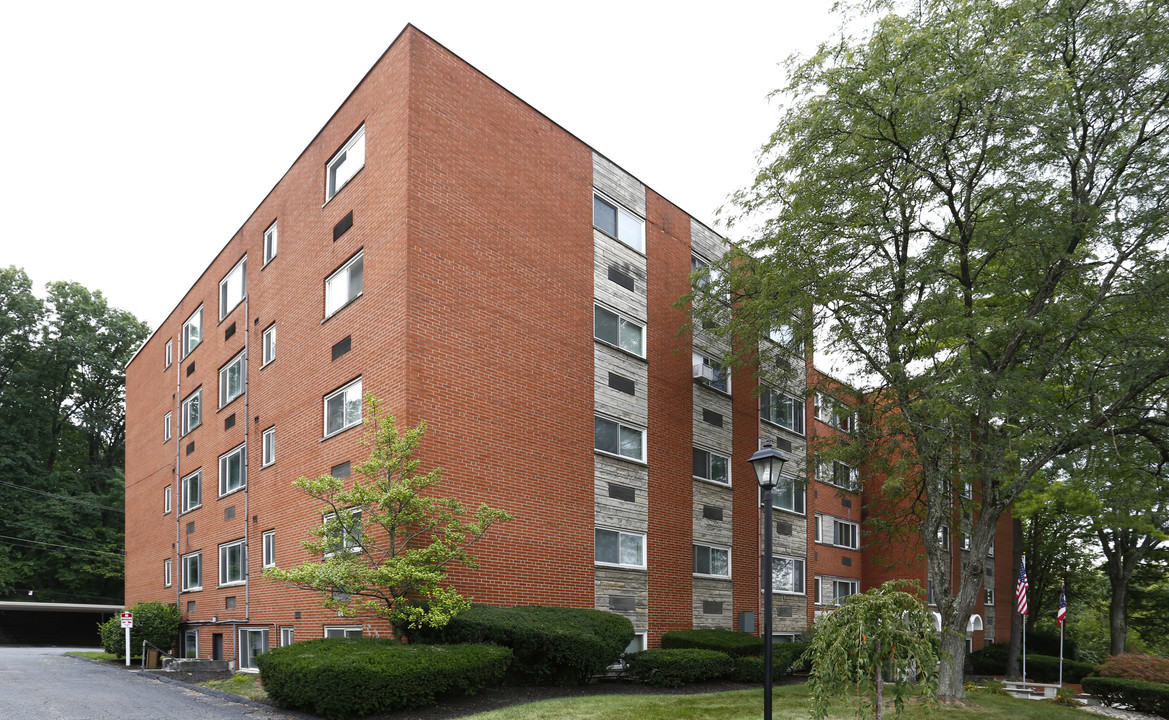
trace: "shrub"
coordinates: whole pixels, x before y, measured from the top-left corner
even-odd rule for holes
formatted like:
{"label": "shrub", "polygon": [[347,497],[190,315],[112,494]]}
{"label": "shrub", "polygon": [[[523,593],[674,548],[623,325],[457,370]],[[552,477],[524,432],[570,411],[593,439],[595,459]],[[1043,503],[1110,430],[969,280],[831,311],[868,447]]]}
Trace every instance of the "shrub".
{"label": "shrub", "polygon": [[475,605],[456,616],[442,629],[423,628],[407,630],[412,642],[477,643],[492,643],[510,648],[514,654],[510,675],[516,682],[563,685],[583,683],[619,660],[634,636],[632,623],[622,616],[598,610],[542,606],[522,606],[509,608]]}
{"label": "shrub", "polygon": [[1051,703],[1072,707],[1080,707],[1085,704],[1076,697],[1077,693],[1073,688],[1067,687],[1061,687],[1057,689],[1055,698],[1048,699]]}
{"label": "shrub", "polygon": [[473,694],[480,689],[500,683],[512,658],[508,648],[485,645],[405,645],[393,640],[373,638],[331,638],[300,642],[259,654],[256,659],[264,689],[273,701],[284,708],[307,711],[334,720],[339,720],[414,708],[434,703],[439,694],[454,692]]}
{"label": "shrub", "polygon": [[981,692],[992,695],[1005,696],[1009,696],[1009,693],[1004,682],[993,680],[987,680],[980,683],[967,682],[963,688],[968,692],[970,691]]}
{"label": "shrub", "polygon": [[1169,684],[1169,659],[1157,656],[1138,653],[1124,653],[1117,656],[1109,656],[1094,670],[1093,674],[1100,677],[1133,680],[1156,683]]}
{"label": "shrub", "polygon": [[[1058,682],[1060,675],[1060,663],[1058,657],[1027,654],[1027,678],[1032,681],[1048,683]],[[1062,677],[1063,682],[1078,683],[1094,669],[1090,663],[1077,662],[1065,659],[1063,663]]]}
{"label": "shrub", "polygon": [[1113,678],[1089,676],[1082,679],[1082,688],[1105,705],[1126,705],[1139,712],[1144,712],[1164,717],[1169,717],[1169,685],[1165,684]]}
{"label": "shrub", "polygon": [[[764,675],[763,668],[764,662],[763,658],[753,656],[743,657],[732,657],[734,665],[733,679],[738,682],[747,683],[763,683]],[[772,665],[772,681],[780,680],[791,671],[791,659],[779,652],[773,652]]]}
{"label": "shrub", "polygon": [[[131,630],[131,656],[141,652],[143,639],[168,652],[173,648],[181,620],[179,612],[175,606],[158,602],[138,603],[132,609],[134,626]],[[98,625],[103,650],[120,658],[125,659],[125,631],[121,626],[119,614]]]}
{"label": "shrub", "polygon": [[661,642],[662,649],[681,649],[685,648],[715,650],[726,653],[732,657],[762,656],[764,649],[764,638],[746,633],[722,629],[695,629],[673,631],[663,634]]}
{"label": "shrub", "polygon": [[658,687],[677,687],[687,683],[715,680],[731,674],[735,669],[734,660],[724,652],[701,649],[655,649],[632,654],[626,657],[626,675],[637,682]]}

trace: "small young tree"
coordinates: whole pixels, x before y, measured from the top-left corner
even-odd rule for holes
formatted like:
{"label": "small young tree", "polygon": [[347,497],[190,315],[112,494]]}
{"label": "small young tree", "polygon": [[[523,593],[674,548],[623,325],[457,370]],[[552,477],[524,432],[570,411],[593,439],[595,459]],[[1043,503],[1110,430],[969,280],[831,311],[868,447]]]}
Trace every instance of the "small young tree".
{"label": "small young tree", "polygon": [[851,698],[857,705],[858,718],[865,714],[865,708],[871,703],[876,719],[882,718],[883,684],[891,682],[896,713],[900,714],[912,684],[917,681],[928,699],[935,697],[938,685],[938,646],[929,612],[919,599],[895,588],[914,586],[903,581],[890,581],[877,588],[848,597],[844,603],[816,623],[816,632],[808,651],[811,658],[810,686],[813,693],[813,716],[817,720],[828,717],[830,702],[837,697]]}
{"label": "small young tree", "polygon": [[369,614],[389,621],[395,638],[407,627],[441,627],[471,602],[445,583],[448,568],[457,563],[474,569],[479,566],[468,550],[494,523],[512,519],[508,513],[482,504],[471,518],[460,500],[433,496],[430,491],[440,482],[441,471],[437,468],[420,475],[413,455],[426,428],[424,422],[399,434],[393,417],[380,413],[377,397],[366,396],[365,445],[371,449],[369,459],[356,465],[352,485],[326,474],[315,479],[299,478],[294,484],[325,505],[319,510],[324,522],[310,531],[313,538],[301,544],[318,559],[290,568],[270,568],[264,577],[322,594],[324,607],[349,615]]}

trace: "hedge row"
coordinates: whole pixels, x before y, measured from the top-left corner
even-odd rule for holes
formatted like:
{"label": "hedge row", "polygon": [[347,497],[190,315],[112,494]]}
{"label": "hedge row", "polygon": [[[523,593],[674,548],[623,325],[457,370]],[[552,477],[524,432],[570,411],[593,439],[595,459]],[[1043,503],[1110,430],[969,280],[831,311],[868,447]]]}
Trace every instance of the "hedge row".
{"label": "hedge row", "polygon": [[1169,684],[1154,683],[1132,680],[1088,676],[1082,679],[1082,688],[1106,706],[1125,705],[1137,711],[1153,714],[1165,718],[1169,718]]}
{"label": "hedge row", "polygon": [[501,683],[513,654],[508,648],[486,645],[404,645],[394,640],[371,638],[332,638],[303,641],[262,653],[256,659],[264,689],[274,702],[284,708],[307,711],[334,720],[340,720],[414,708],[434,703],[439,694],[459,691],[471,695],[480,689]]}
{"label": "hedge row", "polygon": [[661,638],[661,649],[703,649],[723,652],[733,657],[761,656],[764,651],[764,638],[755,635],[723,629],[694,629],[667,632]]}
{"label": "hedge row", "polygon": [[1169,682],[1169,659],[1141,653],[1130,652],[1108,657],[1095,669],[1094,674],[1100,677],[1112,678],[1165,684]]}
{"label": "hedge row", "polygon": [[442,629],[423,628],[409,631],[410,642],[459,644],[464,643],[491,643],[509,648],[515,653],[510,675],[516,682],[555,685],[581,684],[619,660],[634,636],[633,624],[626,618],[605,611],[544,606],[522,606],[511,608],[475,605],[459,614]]}
{"label": "hedge row", "polygon": [[[996,644],[972,653],[969,656],[974,675],[1004,675],[1006,671],[1006,653],[1001,650],[1006,645]],[[1028,653],[1026,660],[1028,679],[1039,682],[1058,682],[1060,675],[1060,661],[1058,657]],[[1094,669],[1093,664],[1073,661],[1065,658],[1063,662],[1063,682],[1079,683],[1082,678]]]}
{"label": "hedge row", "polygon": [[736,670],[735,662],[727,653],[713,650],[688,649],[653,649],[629,655],[626,659],[626,675],[637,682],[660,687],[677,687],[684,684],[715,680],[728,676]]}

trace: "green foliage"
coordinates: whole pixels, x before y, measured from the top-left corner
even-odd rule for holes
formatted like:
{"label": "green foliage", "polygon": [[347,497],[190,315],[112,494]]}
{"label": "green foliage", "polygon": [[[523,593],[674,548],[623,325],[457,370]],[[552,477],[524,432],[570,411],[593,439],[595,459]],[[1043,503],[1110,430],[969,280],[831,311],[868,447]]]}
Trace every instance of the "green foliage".
{"label": "green foliage", "polygon": [[1124,653],[1118,656],[1110,656],[1093,671],[1093,676],[1169,684],[1169,659],[1157,656],[1137,653]]}
{"label": "green foliage", "polygon": [[544,606],[522,606],[507,608],[482,605],[474,605],[440,628],[420,627],[408,631],[411,642],[492,643],[510,648],[515,654],[510,674],[517,682],[551,685],[581,684],[619,660],[634,636],[632,623],[622,616],[599,610]]}
{"label": "green foliage", "polygon": [[764,653],[764,638],[750,634],[722,629],[692,629],[671,631],[664,634],[661,640],[662,649],[695,648],[722,651],[733,657],[760,656]]}
{"label": "green foliage", "polygon": [[[1005,675],[1009,645],[1005,643],[994,643],[971,654],[969,659],[975,675]],[[1028,639],[1027,672],[1028,679],[1039,682],[1056,682],[1059,678],[1059,657],[1031,652],[1031,635]],[[1093,670],[1093,664],[1074,661],[1065,656],[1063,663],[1063,682],[1079,683],[1080,679]],[[1058,654],[1058,643],[1055,650]]]}
{"label": "green foliage", "polygon": [[471,519],[460,500],[432,495],[442,476],[437,468],[421,475],[413,456],[425,431],[424,422],[399,434],[393,417],[380,413],[378,399],[369,394],[366,400],[364,445],[370,449],[369,459],[353,467],[356,477],[351,483],[326,475],[314,479],[300,478],[293,483],[322,504],[322,524],[311,530],[312,539],[301,544],[318,559],[292,568],[271,568],[263,571],[266,578],[320,593],[324,607],[348,615],[368,613],[388,620],[397,635],[414,626],[441,627],[471,603],[445,583],[449,566],[479,567],[467,549],[482,537],[493,524],[512,519],[508,513],[481,504]]}
{"label": "green foliage", "polygon": [[918,680],[918,688],[925,698],[933,698],[937,688],[938,653],[930,615],[924,604],[913,595],[897,590],[903,583],[890,581],[877,588],[848,597],[843,604],[825,615],[817,624],[817,631],[809,649],[812,665],[809,684],[814,695],[814,718],[827,718],[830,704],[838,696],[855,697],[860,714],[868,701],[880,718],[880,704],[877,698],[884,682],[889,682],[897,714],[902,713],[905,698],[911,694],[911,681]]}
{"label": "green foliage", "polygon": [[968,683],[963,687],[967,692],[974,691],[980,692],[992,695],[1006,696],[1010,695],[1004,682],[995,680],[987,680],[977,684],[973,683]]}
{"label": "green foliage", "polygon": [[511,658],[508,648],[484,645],[438,646],[424,645],[405,645],[393,640],[370,638],[332,638],[300,642],[263,653],[256,657],[264,689],[273,701],[284,708],[307,711],[334,720],[341,720],[432,705],[440,694],[456,692],[471,694],[501,682]]}
{"label": "green foliage", "polygon": [[[133,613],[134,625],[131,631],[131,654],[136,656],[141,653],[143,639],[167,652],[172,650],[178,631],[181,620],[179,611],[174,605],[156,602],[140,603],[129,609]],[[121,626],[119,615],[115,615],[103,623],[98,624],[100,638],[103,649],[121,659],[125,659],[125,631]]]}
{"label": "green foliage", "polygon": [[1131,680],[1088,676],[1082,680],[1082,689],[1105,705],[1114,706],[1127,706],[1135,711],[1148,713],[1163,717],[1169,717],[1169,685]]}
{"label": "green foliage", "polygon": [[1050,699],[1050,702],[1060,705],[1072,707],[1080,707],[1085,704],[1077,698],[1077,692],[1073,688],[1067,687],[1061,687],[1056,690],[1056,696]]}
{"label": "green foliage", "polygon": [[722,678],[736,671],[736,662],[727,654],[716,650],[694,649],[652,649],[627,656],[625,675],[636,682],[665,688],[676,687],[690,683],[710,681]]}

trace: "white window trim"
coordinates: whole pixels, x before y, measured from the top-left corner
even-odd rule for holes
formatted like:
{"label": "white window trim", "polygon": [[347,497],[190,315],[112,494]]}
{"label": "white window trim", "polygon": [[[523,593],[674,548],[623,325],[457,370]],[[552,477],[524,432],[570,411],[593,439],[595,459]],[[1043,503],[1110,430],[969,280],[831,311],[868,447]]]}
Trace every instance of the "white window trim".
{"label": "white window trim", "polygon": [[[854,493],[860,492],[862,486],[859,476],[859,470],[852,464],[839,460],[825,460],[817,459],[817,480],[826,484]],[[835,468],[837,464],[848,468],[849,484],[843,485],[836,482],[835,473]]]}
{"label": "white window trim", "polygon": [[[186,657],[192,657],[197,658],[199,655],[199,638],[197,629],[193,628],[187,628],[183,634],[183,642],[184,646],[183,651]],[[188,652],[190,648],[187,645],[187,638],[194,638],[194,654],[192,655]]]}
{"label": "white window trim", "polygon": [[772,553],[772,570],[774,570],[774,564],[775,560],[785,560],[794,561],[800,563],[801,567],[800,578],[801,576],[801,584],[805,589],[801,591],[797,591],[779,590],[774,588],[774,571],[772,574],[772,589],[773,593],[786,595],[801,596],[806,596],[806,585],[807,581],[806,574],[807,569],[806,558],[801,558],[792,556],[780,555]]}
{"label": "white window trim", "polygon": [[[201,386],[184,398],[181,404],[180,431],[180,437],[185,436],[202,425],[203,407],[201,400]],[[187,427],[187,421],[189,417],[189,407],[193,400],[199,400],[199,422],[192,426]]]}
{"label": "white window trim", "polygon": [[294,626],[280,626],[280,647],[285,647],[295,643],[295,630]]}
{"label": "white window trim", "polygon": [[[203,574],[202,569],[201,555],[202,551],[196,551],[198,552],[188,553],[181,556],[180,565],[182,587],[181,592],[190,592],[199,591],[203,590],[202,579]],[[188,585],[189,579],[187,570],[188,568],[188,559],[192,558],[197,559],[199,568],[199,585],[195,586]]]}
{"label": "white window trim", "polygon": [[[794,486],[793,494],[793,498],[798,497],[802,498],[801,506],[801,510],[791,509],[774,504],[779,496],[775,489],[772,490],[772,506],[774,510],[799,516],[806,517],[807,511],[807,487],[806,482],[793,475],[781,475],[781,484],[790,484]],[[763,507],[763,490],[758,488],[759,498],[759,506]]]}
{"label": "white window trim", "polygon": [[275,567],[275,530],[269,530],[262,533],[262,567],[266,568]]}
{"label": "white window trim", "polygon": [[172,566],[172,558],[165,558],[163,563],[164,577],[164,587],[171,587],[173,583]]}
{"label": "white window trim", "polygon": [[[646,534],[617,528],[598,526],[594,528],[594,564],[597,566],[630,569],[646,569],[647,565],[647,557]],[[618,536],[618,558],[620,558],[620,541],[622,535],[626,535],[639,538],[640,544],[641,564],[629,564],[618,562],[614,563],[605,561],[596,560],[595,534],[597,530],[602,531],[616,533]]]}
{"label": "white window trim", "polygon": [[[598,303],[594,303],[594,340],[606,346],[628,355],[644,359],[646,355],[646,323],[614,309]],[[611,314],[617,318],[618,324],[618,333],[617,344],[597,336],[596,319],[596,313],[598,309]],[[621,336],[620,331],[622,319],[629,324],[639,328],[641,354],[620,347]]]}
{"label": "white window trim", "polygon": [[[276,323],[272,322],[262,333],[262,368],[274,361],[275,357],[276,329]],[[269,333],[271,338],[271,342],[269,342]]]}
{"label": "white window trim", "polygon": [[[267,467],[271,465],[275,462],[275,425],[263,430],[261,438],[262,461],[261,468]],[[268,451],[269,445],[268,438],[272,438],[271,447],[271,452],[270,457]]]}
{"label": "white window trim", "polygon": [[[247,259],[246,254],[225,275],[219,283],[219,320],[222,321],[233,310],[240,304],[247,295],[246,270],[246,263]],[[224,290],[225,286],[238,270],[240,273],[240,295],[239,299],[229,306],[225,306]]]}
{"label": "white window trim", "polygon": [[732,575],[731,560],[731,549],[726,546],[711,543],[699,542],[693,542],[693,548],[705,548],[709,550],[719,550],[727,553],[727,574],[703,573],[695,571],[692,573],[694,577],[720,579],[731,579]]}
{"label": "white window trim", "polygon": [[323,637],[327,638],[330,631],[335,631],[339,630],[343,632],[343,637],[347,638],[350,637],[349,633],[354,632],[358,632],[363,634],[363,627],[360,625],[327,625],[323,627]]}
{"label": "white window trim", "polygon": [[173,363],[173,339],[168,339],[165,344],[164,357],[165,362],[164,369],[168,369]]}
{"label": "white window trim", "polygon": [[[349,306],[364,294],[364,266],[363,269],[363,279],[361,291],[350,297],[329,312],[328,301],[328,290],[330,281],[342,273],[347,273],[348,269],[359,259],[363,259],[364,249],[363,247],[326,277],[324,281],[324,305],[325,313],[323,322],[335,315],[343,309]],[[346,285],[348,285],[348,275],[346,275]]]}
{"label": "white window trim", "polygon": [[[824,513],[817,513],[815,517],[815,539],[816,543],[849,550],[858,550],[860,546],[860,528],[859,523]],[[855,546],[839,544],[835,542],[836,531],[835,524],[847,525],[853,530],[852,534],[856,542]]]}
{"label": "white window trim", "polygon": [[168,412],[164,417],[164,443],[169,442],[172,436],[171,427],[172,419],[172,412]]}
{"label": "white window trim", "polygon": [[164,515],[169,514],[172,510],[172,493],[173,485],[167,485],[164,489]]}
{"label": "white window trim", "polygon": [[705,477],[698,475],[692,475],[693,479],[713,484],[718,487],[732,487],[732,475],[730,457],[719,452],[709,450],[703,447],[694,446],[694,450],[704,452],[708,455],[707,469],[713,474],[711,469],[712,465],[712,460],[714,456],[722,458],[726,461],[726,471],[727,477],[726,482],[716,480],[711,477]]}
{"label": "white window trim", "polygon": [[938,534],[938,540],[943,550],[949,550],[950,548],[949,528],[947,524],[944,524],[939,527]]}
{"label": "white window trim", "polygon": [[777,421],[764,417],[762,409],[762,397],[759,398],[759,407],[758,414],[762,422],[767,423],[772,426],[783,429],[784,431],[803,437],[806,432],[804,413],[804,404],[797,398],[779,389],[764,385],[761,389],[761,394],[765,392],[781,396],[793,402],[795,406],[796,411],[792,417],[797,417],[801,430],[797,430],[786,426]]}
{"label": "white window trim", "polygon": [[994,556],[995,544],[993,536],[990,540],[990,542],[987,553],[987,557],[993,558]]}
{"label": "white window trim", "polygon": [[278,252],[278,221],[275,221],[265,230],[263,238],[263,266],[265,266],[275,258]]}
{"label": "white window trim", "polygon": [[703,379],[701,383],[703,386],[715,392],[725,395],[731,395],[732,391],[732,381],[730,371],[715,360],[699,352],[692,351],[692,363],[695,367],[700,364],[713,369],[717,373],[722,373],[726,386],[725,390],[715,386],[714,382]]}
{"label": "white window trim", "polygon": [[[244,489],[247,485],[247,473],[246,442],[238,446],[219,456],[218,473],[218,489],[219,493],[218,497],[223,497]],[[237,453],[241,455],[240,469],[241,477],[239,486],[225,491],[224,461]]]}
{"label": "white window trim", "polygon": [[[202,317],[203,305],[201,304],[189,317],[184,323],[182,327],[181,338],[181,344],[182,358],[184,359],[203,342],[203,326]],[[188,333],[187,328],[197,319],[199,331],[199,339],[192,345],[188,346]]]}
{"label": "white window trim", "polygon": [[[201,477],[201,468],[183,477],[180,482],[180,514],[184,514],[202,507],[202,501],[203,491]],[[197,478],[199,482],[199,503],[189,507],[184,507],[187,501],[188,495],[186,491],[187,481],[193,478]]]}
{"label": "white window trim", "polygon": [[604,456],[642,464],[646,464],[646,458],[648,450],[647,435],[647,429],[622,422],[613,418],[600,415],[595,415],[596,418],[611,422],[618,426],[618,447],[620,447],[620,432],[621,428],[638,431],[641,435],[642,440],[641,445],[641,457],[635,457],[614,453],[596,447],[596,439],[594,435],[594,452]]}
{"label": "white window trim", "polygon": [[[594,208],[593,227],[598,230],[604,235],[613,239],[641,254],[646,255],[646,238],[645,229],[646,221],[644,217],[626,207],[604,193],[594,188],[593,195],[616,209],[616,228],[617,234],[612,235],[595,224],[595,206]],[[634,245],[619,236],[621,224],[620,217],[622,213],[640,222],[640,236],[638,240],[640,247]]]}
{"label": "white window trim", "polygon": [[[245,351],[241,350],[240,352],[219,369],[219,389],[218,397],[220,410],[246,393],[247,385],[247,364],[245,356]],[[241,368],[240,386],[239,391],[236,395],[227,398],[225,397],[226,385],[225,377],[229,370],[238,363]]]}
{"label": "white window trim", "polygon": [[[860,582],[858,578],[824,575],[816,575],[815,580],[818,586],[818,591],[814,599],[815,604],[823,606],[837,606],[835,591],[835,583],[847,583],[851,585],[853,591],[848,596],[859,593]],[[831,596],[831,600],[825,597],[826,594]]]}
{"label": "white window trim", "polygon": [[255,657],[250,658],[252,665],[246,665],[244,663],[246,650],[249,646],[244,637],[249,633],[258,632],[264,637],[266,648],[257,654],[262,654],[272,649],[269,633],[269,627],[265,626],[258,627],[252,626],[244,626],[239,628],[238,638],[240,654],[240,671],[250,673],[258,673],[258,667],[255,666]]}
{"label": "white window trim", "polygon": [[359,141],[363,141],[365,137],[365,127],[363,123],[347,140],[344,145],[334,153],[326,164],[326,177],[325,200],[326,204],[350,183],[365,164],[366,151],[363,147],[361,162],[356,166],[345,180],[335,187],[332,181],[332,175],[335,167],[343,163],[338,159],[344,156],[348,160],[348,153]]}
{"label": "white window trim", "polygon": [[[340,551],[352,553],[356,553],[362,551],[363,532],[361,537],[356,536],[345,528],[341,528],[343,534],[340,539]],[[362,507],[353,507],[340,511],[353,515],[362,516]],[[323,524],[326,525],[337,517],[337,513],[329,513],[323,516]],[[335,550],[324,553],[324,557],[331,557],[338,551]]]}
{"label": "white window trim", "polygon": [[[324,439],[341,433],[351,428],[362,424],[364,399],[362,396],[362,409],[357,420],[332,431],[328,430],[328,404],[330,399],[343,394],[355,385],[360,386],[363,378],[359,376],[324,396],[322,404]],[[362,388],[362,394],[365,388]]]}
{"label": "white window trim", "polygon": [[[224,587],[242,585],[246,582],[247,572],[247,552],[245,540],[241,539],[225,543],[219,545],[219,561],[218,576],[219,582],[218,587]],[[227,566],[225,559],[225,552],[234,547],[238,547],[240,552],[240,579],[236,580],[225,581]]]}
{"label": "white window trim", "polygon": [[984,588],[985,593],[984,596],[984,606],[995,606],[995,588]]}

